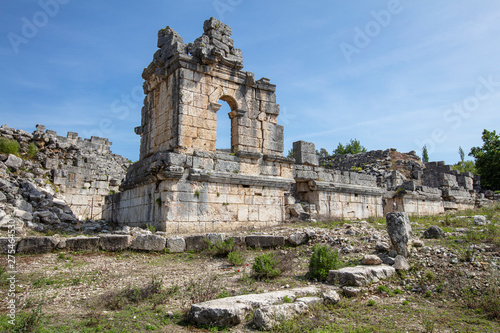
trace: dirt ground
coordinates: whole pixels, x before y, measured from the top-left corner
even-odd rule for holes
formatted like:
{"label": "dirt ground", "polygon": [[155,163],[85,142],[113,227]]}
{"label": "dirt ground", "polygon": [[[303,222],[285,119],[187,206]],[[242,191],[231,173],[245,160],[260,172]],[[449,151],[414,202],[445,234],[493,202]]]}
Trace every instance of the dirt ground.
{"label": "dirt ground", "polygon": [[[240,251],[244,258],[242,265],[236,266],[210,252],[172,254],[168,253],[149,253],[128,251],[113,253],[109,252],[79,253],[63,251],[39,255],[17,255],[17,284],[18,310],[34,322],[32,331],[49,332],[203,332],[214,331],[249,332],[254,330],[249,324],[231,328],[194,328],[183,319],[191,304],[214,298],[278,290],[314,284],[326,287],[326,285],[306,278],[310,257],[315,245],[328,245],[339,251],[341,260],[347,265],[357,265],[365,254],[376,253],[375,244],[389,241],[383,220],[341,221],[325,223],[288,224],[258,232],[286,236],[298,231],[312,231],[314,235],[307,244],[296,247],[287,246],[275,249],[246,249]],[[342,297],[341,302],[334,306],[312,309],[308,315],[276,328],[276,332],[342,332],[500,332],[499,314],[477,306],[484,295],[500,295],[500,236],[497,205],[490,214],[490,230],[448,217],[412,219],[415,238],[420,238],[422,231],[432,224],[440,225],[448,233],[445,239],[424,239],[409,259],[411,270],[363,288],[355,298]],[[282,262],[282,273],[278,278],[259,281],[252,278],[252,267],[255,257],[272,251]],[[152,285],[161,286],[161,297],[155,298],[154,292],[141,298],[131,291],[143,290]],[[7,286],[2,273],[0,297],[7,299]],[[6,256],[1,256],[0,260],[2,267],[6,267]],[[6,303],[2,303],[0,312],[7,313]],[[9,329],[4,316],[1,327]]]}

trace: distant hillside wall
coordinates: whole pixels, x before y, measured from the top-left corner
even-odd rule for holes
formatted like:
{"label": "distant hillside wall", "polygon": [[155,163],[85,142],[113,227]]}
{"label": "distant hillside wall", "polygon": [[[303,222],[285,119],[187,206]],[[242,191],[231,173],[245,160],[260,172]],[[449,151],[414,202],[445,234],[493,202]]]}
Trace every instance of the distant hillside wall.
{"label": "distant hillside wall", "polygon": [[81,139],[76,132],[68,132],[66,137],[60,136],[55,131],[47,130],[44,125],[37,125],[35,131],[31,134],[25,131],[2,125],[0,129],[0,136],[12,140],[16,140],[20,145],[21,153],[27,153],[29,143],[34,143],[39,151],[27,161],[25,170],[20,173],[19,177],[30,178],[43,178],[47,182],[53,184],[55,189],[62,195],[74,214],[79,220],[92,219],[96,220],[101,218],[104,201],[104,197],[117,191],[120,184],[124,178],[128,167],[131,163],[126,158],[112,153],[110,148],[112,143],[107,139],[93,136],[89,139]]}

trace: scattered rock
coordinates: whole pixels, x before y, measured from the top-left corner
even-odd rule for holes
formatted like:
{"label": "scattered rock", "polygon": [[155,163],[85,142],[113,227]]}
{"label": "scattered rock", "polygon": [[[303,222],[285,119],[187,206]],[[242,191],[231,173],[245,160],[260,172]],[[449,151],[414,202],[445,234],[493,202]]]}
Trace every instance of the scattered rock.
{"label": "scattered rock", "polygon": [[423,241],[418,239],[414,239],[413,242],[413,246],[416,248],[421,248],[425,245]]}
{"label": "scattered rock", "polygon": [[445,234],[443,230],[437,226],[433,225],[426,230],[424,231],[423,236],[424,238],[429,239],[433,239],[444,238],[445,236]]}
{"label": "scattered rock", "polygon": [[377,265],[382,264],[382,261],[378,256],[374,255],[365,255],[362,260],[362,264],[365,265]]}
{"label": "scattered rock", "polygon": [[393,266],[396,270],[400,270],[407,271],[410,269],[410,266],[405,257],[398,255],[397,257],[396,255],[395,261]]}
{"label": "scattered rock", "polygon": [[386,252],[390,250],[390,247],[388,243],[386,242],[382,242],[380,241],[375,244],[375,250],[381,252]]}
{"label": "scattered rock", "polygon": [[487,225],[488,223],[486,216],[482,215],[475,215],[473,218],[474,223],[477,225]]}
{"label": "scattered rock", "polygon": [[296,246],[304,244],[308,242],[309,238],[306,232],[294,232],[288,239],[288,240],[291,245]]}
{"label": "scattered rock", "polygon": [[330,288],[330,290],[323,292],[323,299],[326,304],[335,304],[339,302],[340,301],[340,297],[338,293],[334,290],[331,290]]}
{"label": "scattered rock", "polygon": [[356,297],[361,291],[361,289],[350,286],[345,286],[342,288],[343,294],[347,297]]}
{"label": "scattered rock", "polygon": [[23,162],[22,159],[10,153],[6,161],[3,162],[5,165],[6,166],[14,170],[17,170],[22,167]]}

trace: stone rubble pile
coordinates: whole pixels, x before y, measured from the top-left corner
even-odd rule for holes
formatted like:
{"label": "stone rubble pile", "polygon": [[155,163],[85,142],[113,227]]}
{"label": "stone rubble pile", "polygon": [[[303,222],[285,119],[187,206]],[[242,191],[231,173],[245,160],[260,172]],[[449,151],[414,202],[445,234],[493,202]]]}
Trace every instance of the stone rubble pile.
{"label": "stone rubble pile", "polygon": [[[81,231],[89,233],[109,230],[109,226],[103,220],[95,221],[100,218],[105,196],[117,190],[125,174],[126,169],[130,163],[124,158],[110,152],[111,143],[106,139],[95,137],[83,140],[79,138],[77,133],[69,132],[67,137],[58,136],[56,132],[47,129],[42,125],[38,125],[32,134],[3,125],[0,129],[0,137],[19,142],[20,157],[13,154],[0,154],[0,228],[6,228],[8,224],[16,224],[17,235],[22,236],[26,228],[38,231],[55,230],[71,233]],[[27,152],[32,149],[31,155]]]}

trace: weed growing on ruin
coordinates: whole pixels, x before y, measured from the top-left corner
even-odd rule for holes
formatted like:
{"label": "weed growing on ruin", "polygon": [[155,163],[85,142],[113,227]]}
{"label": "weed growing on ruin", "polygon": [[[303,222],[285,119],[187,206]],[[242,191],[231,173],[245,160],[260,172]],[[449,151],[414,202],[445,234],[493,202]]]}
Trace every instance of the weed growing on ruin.
{"label": "weed growing on ruin", "polygon": [[268,279],[272,279],[278,277],[282,272],[278,267],[279,261],[275,257],[275,253],[266,253],[268,254],[263,254],[255,257],[253,266],[252,267],[253,277],[258,280]]}
{"label": "weed growing on ruin", "polygon": [[235,245],[234,238],[230,237],[223,241],[218,241],[212,242],[208,240],[206,240],[208,245],[208,251],[214,255],[214,256],[221,257],[227,257],[234,249]]}
{"label": "weed growing on ruin", "polygon": [[27,149],[27,156],[31,158],[34,158],[38,151],[38,149],[35,143],[32,142],[28,144]]}
{"label": "weed growing on ruin", "polygon": [[0,140],[0,153],[7,154],[15,154],[15,155],[19,154],[19,143],[15,140],[10,140],[6,138],[1,137]]}
{"label": "weed growing on ruin", "polygon": [[200,193],[197,189],[194,193],[194,198],[195,196],[198,200],[200,197]]}
{"label": "weed growing on ruin", "polygon": [[326,281],[329,271],[341,268],[343,266],[342,262],[338,259],[338,250],[334,250],[329,247],[325,245],[322,246],[316,245],[313,249],[309,264],[309,271],[306,276],[311,280]]}

